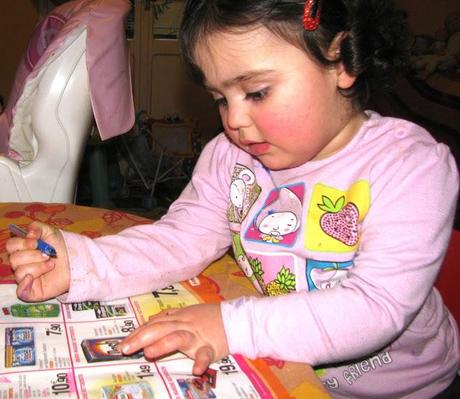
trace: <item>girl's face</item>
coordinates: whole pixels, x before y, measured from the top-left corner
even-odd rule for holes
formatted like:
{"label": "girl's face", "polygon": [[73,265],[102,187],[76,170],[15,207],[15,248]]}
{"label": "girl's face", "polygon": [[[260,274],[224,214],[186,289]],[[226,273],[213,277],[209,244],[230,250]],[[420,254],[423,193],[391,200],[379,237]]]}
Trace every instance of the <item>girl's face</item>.
{"label": "girl's face", "polygon": [[205,77],[205,84],[217,103],[226,133],[235,144],[255,157],[265,166],[274,170],[296,167],[309,161],[326,157],[341,148],[352,138],[364,119],[363,114],[354,112],[351,103],[338,92],[338,87],[347,88],[355,80],[345,72],[340,64],[334,68],[327,69],[312,61],[305,52],[281,39],[263,27],[244,32],[212,34],[196,48],[196,60]]}

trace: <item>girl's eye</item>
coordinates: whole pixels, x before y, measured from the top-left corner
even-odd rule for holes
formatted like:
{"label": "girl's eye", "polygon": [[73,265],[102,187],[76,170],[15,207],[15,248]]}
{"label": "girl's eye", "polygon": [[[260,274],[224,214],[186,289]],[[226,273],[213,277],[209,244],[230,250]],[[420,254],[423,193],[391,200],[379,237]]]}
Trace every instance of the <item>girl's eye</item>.
{"label": "girl's eye", "polygon": [[268,93],[268,89],[264,89],[254,92],[248,93],[246,94],[246,98],[256,102],[261,101],[266,97]]}
{"label": "girl's eye", "polygon": [[227,105],[227,99],[226,101],[225,97],[220,97],[222,98],[218,98],[214,100],[214,103],[219,107],[226,107]]}

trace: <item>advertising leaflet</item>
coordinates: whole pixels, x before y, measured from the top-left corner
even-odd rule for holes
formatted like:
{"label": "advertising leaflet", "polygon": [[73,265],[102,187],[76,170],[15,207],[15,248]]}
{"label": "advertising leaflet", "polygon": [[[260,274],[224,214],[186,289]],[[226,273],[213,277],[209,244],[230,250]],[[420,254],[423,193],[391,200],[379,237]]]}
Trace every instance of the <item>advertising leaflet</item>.
{"label": "advertising leaflet", "polygon": [[178,353],[153,361],[147,361],[141,352],[126,357],[118,351],[118,342],[154,314],[169,308],[186,306],[212,300],[220,300],[217,294],[205,289],[203,295],[199,295],[194,287],[199,287],[201,283],[198,278],[185,283],[176,284],[148,294],[106,302],[87,302],[63,304],[55,299],[41,303],[24,303],[16,297],[16,284],[0,284],[0,399],[19,398],[71,398],[134,399],[172,398],[176,399],[239,398],[263,399],[281,397],[287,393],[267,367],[239,356],[229,356],[212,365],[203,376],[196,377],[191,373],[193,361]]}

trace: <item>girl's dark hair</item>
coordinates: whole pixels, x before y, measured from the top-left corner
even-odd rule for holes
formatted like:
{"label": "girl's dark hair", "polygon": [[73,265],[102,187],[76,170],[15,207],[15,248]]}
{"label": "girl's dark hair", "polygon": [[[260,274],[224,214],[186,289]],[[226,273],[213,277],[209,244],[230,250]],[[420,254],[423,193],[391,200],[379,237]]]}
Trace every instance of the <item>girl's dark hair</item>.
{"label": "girl's dark hair", "polygon": [[[279,37],[303,49],[323,66],[331,66],[338,62],[342,62],[347,72],[357,77],[353,86],[346,90],[341,90],[342,94],[353,99],[358,106],[364,107],[371,93],[375,89],[389,86],[396,72],[406,66],[407,42],[407,33],[404,13],[394,9],[390,0],[322,0],[320,25],[316,31],[305,31],[303,27],[303,14],[305,1],[267,0],[187,0],[179,35],[181,49],[186,66],[192,77],[198,84],[203,84],[204,76],[195,61],[195,50],[198,43],[214,32],[225,31],[239,31],[264,26]],[[340,44],[340,58],[333,60],[327,58],[327,51],[336,35],[341,32],[345,33]]]}

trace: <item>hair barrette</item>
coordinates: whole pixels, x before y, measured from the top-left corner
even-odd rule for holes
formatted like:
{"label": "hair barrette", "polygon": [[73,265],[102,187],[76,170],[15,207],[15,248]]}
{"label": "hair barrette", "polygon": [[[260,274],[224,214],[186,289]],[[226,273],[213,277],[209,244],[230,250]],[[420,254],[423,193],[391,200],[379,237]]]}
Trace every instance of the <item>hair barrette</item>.
{"label": "hair barrette", "polygon": [[322,0],[307,0],[305,6],[303,18],[303,25],[305,30],[309,31],[313,31],[317,29],[319,25],[320,21],[321,7]]}

